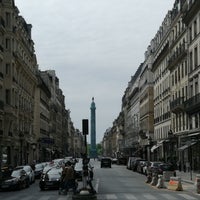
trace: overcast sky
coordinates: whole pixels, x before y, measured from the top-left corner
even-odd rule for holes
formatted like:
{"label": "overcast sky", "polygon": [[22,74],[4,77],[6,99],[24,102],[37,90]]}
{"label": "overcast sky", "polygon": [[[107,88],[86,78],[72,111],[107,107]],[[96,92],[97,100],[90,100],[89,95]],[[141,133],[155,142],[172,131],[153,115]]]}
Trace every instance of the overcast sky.
{"label": "overcast sky", "polygon": [[[71,110],[71,118],[75,127],[82,131],[82,119],[90,119],[90,107],[93,96],[95,98],[96,108],[96,132],[97,142],[102,141],[103,136],[107,128],[112,127],[113,122],[118,116],[121,109],[122,98],[129,82],[139,66],[144,60],[144,54],[150,42],[154,37],[168,11],[172,9],[174,0],[15,0],[16,5],[28,24],[32,24],[32,38],[35,44],[35,50],[40,70],[46,70],[50,69],[55,70],[60,82],[60,87],[65,95],[66,109]],[[90,142],[90,137],[87,141]]]}

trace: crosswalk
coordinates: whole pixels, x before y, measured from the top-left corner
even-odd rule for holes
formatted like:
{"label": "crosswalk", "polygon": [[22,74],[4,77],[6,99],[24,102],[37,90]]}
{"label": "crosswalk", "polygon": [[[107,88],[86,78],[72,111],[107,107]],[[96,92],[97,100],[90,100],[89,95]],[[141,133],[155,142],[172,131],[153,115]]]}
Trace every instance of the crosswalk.
{"label": "crosswalk", "polygon": [[198,200],[200,199],[200,195],[198,196],[199,195],[194,196],[189,194],[183,193],[181,194],[180,192],[179,194],[175,193],[170,194],[166,193],[159,193],[155,194],[149,193],[145,193],[141,194],[141,193],[134,194],[128,193],[130,194],[101,194],[97,195],[97,199],[100,200],[161,200],[159,199],[166,200]]}
{"label": "crosswalk", "polygon": [[[135,194],[131,193],[127,193],[107,194],[97,194],[97,200],[162,200],[198,200],[200,199],[200,195],[196,194],[180,193],[170,193],[164,192],[162,193],[137,193]],[[0,199],[5,200],[52,200],[72,200],[72,195],[60,195],[53,193],[51,195],[47,194],[46,195],[44,194],[40,195],[36,193],[35,195],[31,194],[20,194],[16,193],[16,194],[12,196],[2,195],[4,193],[0,193]]]}

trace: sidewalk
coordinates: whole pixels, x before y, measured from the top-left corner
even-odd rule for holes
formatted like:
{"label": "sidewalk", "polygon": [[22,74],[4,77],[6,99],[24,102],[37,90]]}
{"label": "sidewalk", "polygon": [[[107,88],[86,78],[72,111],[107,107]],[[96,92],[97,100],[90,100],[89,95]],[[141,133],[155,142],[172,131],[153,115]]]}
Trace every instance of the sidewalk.
{"label": "sidewalk", "polygon": [[192,172],[194,171],[190,172],[177,171],[179,170],[176,171],[176,176],[181,178],[182,188],[183,186],[183,191],[187,191],[200,195],[200,194],[197,193],[197,190],[195,185],[196,175],[199,174],[200,174],[200,173]]}
{"label": "sidewalk", "polygon": [[199,174],[200,176],[200,172],[198,173],[192,171],[190,172],[177,171],[179,170],[176,171],[176,176],[181,178],[182,182],[191,183],[189,184],[194,184],[196,179],[196,175]]}

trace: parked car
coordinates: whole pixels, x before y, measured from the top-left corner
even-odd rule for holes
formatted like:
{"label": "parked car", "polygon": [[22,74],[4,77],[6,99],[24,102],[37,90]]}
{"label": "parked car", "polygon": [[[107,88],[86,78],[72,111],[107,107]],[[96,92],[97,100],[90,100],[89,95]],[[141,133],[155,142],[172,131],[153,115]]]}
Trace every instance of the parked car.
{"label": "parked car", "polygon": [[145,174],[151,173],[152,175],[152,173],[157,172],[157,170],[160,164],[161,164],[164,162],[156,161],[151,162],[153,161],[149,162],[145,170]]}
{"label": "parked car", "polygon": [[107,167],[111,168],[112,162],[111,158],[107,157],[103,157],[101,160],[101,164],[100,164],[102,169],[102,167]]}
{"label": "parked car", "polygon": [[30,182],[29,181],[29,177],[26,172],[25,170],[21,169],[17,169],[13,170],[10,176],[4,176],[3,178],[0,186],[1,190],[19,190],[24,188],[29,187]]}
{"label": "parked car", "polygon": [[38,164],[35,164],[35,171],[34,169],[35,178],[40,178],[44,168],[45,167],[44,164],[40,163],[36,163]]}
{"label": "parked car", "polygon": [[15,170],[20,169],[21,169],[25,170],[28,176],[29,176],[29,180],[30,184],[35,182],[35,175],[34,171],[30,165],[24,165],[22,166],[17,166],[15,169]]}
{"label": "parked car", "polygon": [[141,158],[136,158],[135,160],[134,158],[132,165],[132,169],[133,171],[137,171],[137,168],[140,161],[147,161]]}
{"label": "parked car", "polygon": [[155,172],[158,174],[164,175],[163,174],[164,171],[173,172],[173,175],[176,176],[176,171],[173,165],[168,163],[163,163],[159,165],[158,168],[155,169]]}
{"label": "parked car", "polygon": [[144,160],[143,160],[139,161],[139,162],[137,166],[137,172],[142,173],[140,174],[144,174],[144,173],[143,169],[145,165],[146,165],[148,161]]}
{"label": "parked car", "polygon": [[45,174],[42,174],[39,184],[39,186],[41,190],[54,189],[58,189],[60,185],[60,181],[62,173],[62,167],[58,166],[57,167],[53,167],[48,170]]}
{"label": "parked car", "polygon": [[131,170],[132,168],[133,160],[137,157],[129,157],[127,163],[127,169]]}

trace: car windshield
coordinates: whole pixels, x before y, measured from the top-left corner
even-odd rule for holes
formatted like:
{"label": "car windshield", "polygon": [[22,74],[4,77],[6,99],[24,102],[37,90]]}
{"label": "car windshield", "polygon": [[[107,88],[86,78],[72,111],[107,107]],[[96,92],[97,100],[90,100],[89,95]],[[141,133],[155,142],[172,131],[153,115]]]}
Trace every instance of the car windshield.
{"label": "car windshield", "polygon": [[62,172],[62,168],[61,167],[59,168],[51,168],[48,172],[47,171],[48,175],[52,175],[55,174],[53,175],[57,174],[61,174]]}
{"label": "car windshield", "polygon": [[21,173],[21,170],[14,170],[11,175],[13,177],[19,177]]}
{"label": "car windshield", "polygon": [[173,166],[171,165],[160,165],[160,168],[164,171],[171,171],[172,170],[173,172]]}
{"label": "car windshield", "polygon": [[35,169],[43,169],[44,168],[42,164],[36,164],[35,167]]}

